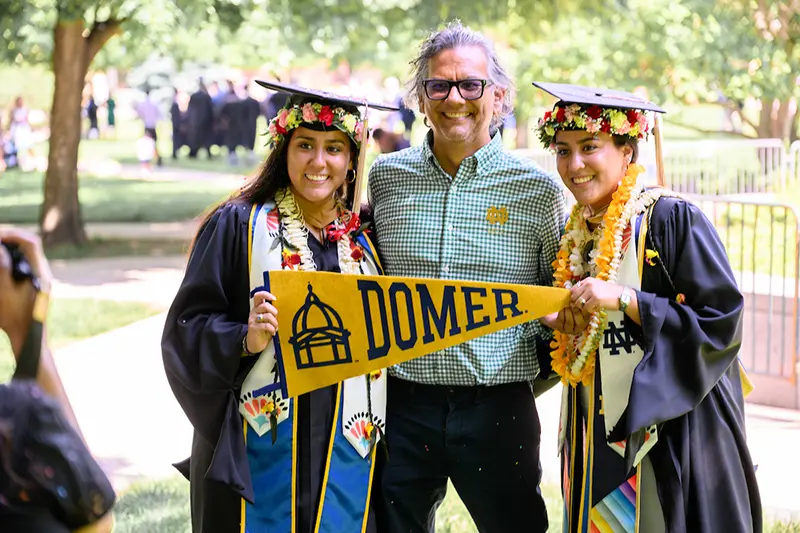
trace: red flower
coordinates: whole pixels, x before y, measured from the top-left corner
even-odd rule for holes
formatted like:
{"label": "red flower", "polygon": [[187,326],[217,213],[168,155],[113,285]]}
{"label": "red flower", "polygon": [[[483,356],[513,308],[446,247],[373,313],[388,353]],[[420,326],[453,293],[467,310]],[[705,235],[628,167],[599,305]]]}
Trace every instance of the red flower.
{"label": "red flower", "polygon": [[566,118],[565,115],[565,108],[561,107],[559,107],[556,113],[556,120],[560,123],[564,122]]}
{"label": "red flower", "polygon": [[603,132],[607,133],[611,133],[611,125],[609,121],[605,120],[603,120],[601,124],[601,126],[600,131]]}
{"label": "red flower", "polygon": [[544,115],[543,120],[546,121],[550,120],[552,116],[552,112],[551,111],[547,111]]}
{"label": "red flower", "polygon": [[626,115],[628,121],[632,126],[636,124],[639,118],[639,113],[635,110],[632,109],[627,111]]}
{"label": "red flower", "polygon": [[600,106],[595,105],[591,105],[586,111],[587,115],[593,119],[598,119],[602,116],[603,110]]}
{"label": "red flower", "polygon": [[283,256],[282,267],[299,265],[301,263],[301,259],[298,253],[290,254],[284,253]]}
{"label": "red flower", "polygon": [[276,122],[275,127],[276,125],[276,130],[279,134],[284,135],[287,133],[287,130]]}
{"label": "red flower", "polygon": [[352,249],[351,256],[355,261],[361,261],[364,255],[363,252],[360,247],[357,246]]}
{"label": "red flower", "polygon": [[327,126],[331,126],[333,121],[334,115],[332,109],[328,106],[323,106],[319,114],[319,121]]}
{"label": "red flower", "polygon": [[358,214],[351,213],[349,221],[344,228],[338,229],[333,225],[329,226],[328,233],[328,239],[333,242],[337,241],[345,234],[350,234],[360,227],[360,220]]}

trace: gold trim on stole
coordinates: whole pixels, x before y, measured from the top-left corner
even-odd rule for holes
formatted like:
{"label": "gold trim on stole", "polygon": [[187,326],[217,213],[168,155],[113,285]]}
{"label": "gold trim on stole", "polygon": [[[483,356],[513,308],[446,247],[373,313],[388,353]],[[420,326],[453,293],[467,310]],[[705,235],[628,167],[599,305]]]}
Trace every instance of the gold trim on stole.
{"label": "gold trim on stole", "polygon": [[[362,526],[361,533],[365,533],[368,523],[369,511],[369,507],[371,500],[371,493],[373,480],[373,476],[375,468],[376,455],[377,447],[377,441],[372,449],[371,456],[371,465],[368,485],[367,489],[367,493],[365,509],[363,516]],[[378,431],[375,428],[374,431]]]}
{"label": "gold trim on stole", "polygon": [[[577,412],[578,408],[577,401],[577,388],[571,388],[569,395],[571,398],[572,407],[571,426],[571,444],[569,470],[569,495],[568,518],[570,531],[572,531],[573,518],[573,512],[575,493],[574,479],[577,432]],[[561,385],[565,387],[570,385]],[[581,491],[584,489],[581,486]]]}
{"label": "gold trim on stole", "polygon": [[[594,437],[593,432],[594,421],[595,381],[598,373],[595,373],[592,384],[589,388],[589,395],[588,418],[586,436],[587,434],[587,443],[585,455],[583,479],[581,485],[581,503],[579,520],[578,525],[578,531],[583,531],[583,518],[585,513],[589,522],[587,525],[591,523],[591,519],[592,505],[591,506],[593,478],[592,473],[594,463],[593,462]],[[584,513],[584,505],[588,505],[588,511]],[[588,495],[586,489],[586,483],[588,475]],[[588,461],[591,457],[591,462]]]}
{"label": "gold trim on stole", "polygon": [[337,430],[339,415],[339,411],[342,395],[342,383],[338,383],[336,390],[336,401],[334,411],[333,421],[328,449],[324,476],[322,482],[321,490],[319,500],[318,509],[314,533],[318,533],[321,525],[321,519],[323,512],[328,480],[332,458],[334,442]]}

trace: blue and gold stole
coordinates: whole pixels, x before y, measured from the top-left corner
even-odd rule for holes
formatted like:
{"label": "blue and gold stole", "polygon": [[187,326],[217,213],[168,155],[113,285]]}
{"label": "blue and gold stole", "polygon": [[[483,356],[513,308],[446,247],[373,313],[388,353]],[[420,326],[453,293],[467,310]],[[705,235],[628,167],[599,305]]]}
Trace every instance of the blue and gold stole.
{"label": "blue and gold stole", "polygon": [[[297,421],[296,399],[282,397],[280,354],[275,351],[276,339],[263,352],[243,383],[240,400],[240,413],[244,420],[244,433],[254,492],[254,505],[242,500],[241,533],[294,533],[296,528],[297,490]],[[379,376],[359,376],[338,384],[333,422],[314,532],[335,533],[363,532],[366,528],[377,438],[372,442],[366,430],[371,410],[373,423],[380,428],[377,439],[384,429],[385,411],[386,377],[384,372]],[[269,290],[267,271],[281,269],[282,251],[279,214],[274,203],[252,207],[248,242],[251,296],[258,290]],[[361,233],[355,240],[366,252],[360,266],[364,274],[378,275],[381,271],[374,248],[367,237]]]}

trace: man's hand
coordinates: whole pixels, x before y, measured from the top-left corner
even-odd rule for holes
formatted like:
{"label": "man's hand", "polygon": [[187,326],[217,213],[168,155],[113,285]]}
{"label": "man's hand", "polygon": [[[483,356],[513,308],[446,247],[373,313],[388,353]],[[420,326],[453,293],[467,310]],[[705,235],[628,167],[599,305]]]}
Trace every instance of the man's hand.
{"label": "man's hand", "polygon": [[553,313],[544,317],[540,318],[540,322],[552,329],[568,334],[576,335],[583,331],[588,326],[589,314],[576,307],[569,306],[556,313]]}

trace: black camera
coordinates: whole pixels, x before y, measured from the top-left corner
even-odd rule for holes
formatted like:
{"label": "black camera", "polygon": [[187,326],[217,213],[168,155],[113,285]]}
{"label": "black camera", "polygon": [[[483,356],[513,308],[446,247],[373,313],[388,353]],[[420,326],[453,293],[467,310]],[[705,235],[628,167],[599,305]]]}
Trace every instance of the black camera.
{"label": "black camera", "polygon": [[8,250],[12,264],[12,277],[15,281],[20,282],[30,280],[36,284],[36,280],[30,264],[25,257],[17,245],[12,243],[0,243],[3,246]]}

